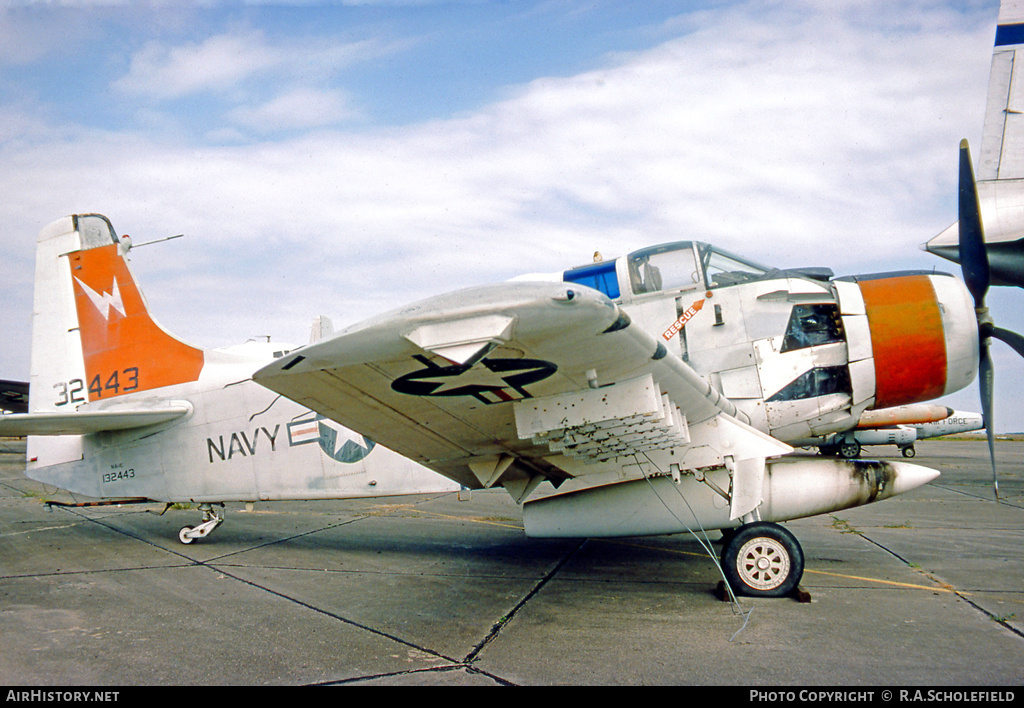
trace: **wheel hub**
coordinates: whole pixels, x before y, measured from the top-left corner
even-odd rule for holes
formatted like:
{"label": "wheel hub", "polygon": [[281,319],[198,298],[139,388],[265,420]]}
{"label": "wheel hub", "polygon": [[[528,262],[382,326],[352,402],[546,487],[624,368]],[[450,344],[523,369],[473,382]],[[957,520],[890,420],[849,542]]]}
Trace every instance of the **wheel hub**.
{"label": "wheel hub", "polygon": [[757,521],[743,525],[729,537],[722,550],[722,571],[731,587],[741,594],[763,597],[782,597],[796,588],[803,574],[803,554],[798,541],[789,531],[773,522]]}
{"label": "wheel hub", "polygon": [[790,558],[782,544],[771,538],[759,537],[746,542],[741,548],[737,557],[737,570],[744,582],[759,590],[770,590],[780,586],[788,577],[790,569]]}

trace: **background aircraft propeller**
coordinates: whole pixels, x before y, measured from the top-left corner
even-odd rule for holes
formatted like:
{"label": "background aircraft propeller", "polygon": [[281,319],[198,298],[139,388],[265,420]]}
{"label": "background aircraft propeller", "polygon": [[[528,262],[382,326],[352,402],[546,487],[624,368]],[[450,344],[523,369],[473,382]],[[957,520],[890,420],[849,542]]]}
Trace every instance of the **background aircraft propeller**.
{"label": "background aircraft propeller", "polygon": [[959,231],[959,258],[966,286],[973,297],[978,320],[979,334],[979,380],[982,410],[988,443],[993,477],[994,493],[998,501],[999,495],[994,449],[993,392],[994,375],[989,346],[993,337],[1006,343],[1024,358],[1024,336],[995,326],[985,302],[985,296],[990,284],[990,269],[986,250],[975,177],[969,147],[966,140],[962,140],[960,146],[959,194],[958,205]]}

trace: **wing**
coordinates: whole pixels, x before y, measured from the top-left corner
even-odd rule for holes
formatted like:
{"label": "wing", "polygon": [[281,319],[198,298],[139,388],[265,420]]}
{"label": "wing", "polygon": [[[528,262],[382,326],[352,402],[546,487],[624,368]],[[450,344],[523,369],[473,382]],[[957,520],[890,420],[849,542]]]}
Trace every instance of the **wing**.
{"label": "wing", "polygon": [[545,478],[557,485],[568,478],[622,471],[622,460],[669,450],[683,469],[727,465],[759,499],[765,457],[791,452],[791,448],[737,420],[735,407],[694,371],[638,326],[602,293],[575,284],[516,282],[466,290],[425,301],[296,351],[255,373],[256,381],[468,487],[479,488],[501,483],[520,500]]}
{"label": "wing", "polygon": [[189,413],[192,409],[190,405],[180,404],[156,408],[91,411],[82,411],[63,413],[48,412],[15,414],[0,416],[0,435],[9,436],[44,435],[80,435],[107,431],[132,429],[169,422]]}

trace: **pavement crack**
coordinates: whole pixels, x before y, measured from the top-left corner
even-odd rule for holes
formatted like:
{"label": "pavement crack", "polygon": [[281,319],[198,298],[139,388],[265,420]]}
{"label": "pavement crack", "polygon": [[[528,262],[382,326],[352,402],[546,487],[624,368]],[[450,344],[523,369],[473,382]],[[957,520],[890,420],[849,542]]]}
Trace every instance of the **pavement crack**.
{"label": "pavement crack", "polygon": [[212,565],[202,561],[196,561],[196,564],[229,578],[277,597],[298,606],[316,613],[405,646],[453,664],[459,664],[458,660],[414,643],[389,633],[329,611],[302,600],[228,572],[221,566]]}
{"label": "pavement crack", "polygon": [[1024,632],[1016,628],[1005,619],[991,612],[973,600],[968,593],[957,588],[947,582],[939,580],[930,573],[881,543],[871,538],[862,532],[857,532],[862,538],[897,559],[916,572],[924,576],[940,588],[952,593],[975,609],[1014,634],[1019,637],[1024,638]]}
{"label": "pavement crack", "polygon": [[491,629],[488,633],[471,651],[464,660],[467,665],[474,662],[485,647],[499,635],[503,629],[526,604],[551,580],[557,575],[560,571],[583,547],[588,539],[583,539],[565,554],[563,558],[531,588],[515,606],[505,615],[492,625]]}
{"label": "pavement crack", "polygon": [[410,669],[405,671],[391,672],[355,677],[312,684],[318,686],[334,686],[357,685],[374,681],[406,676],[443,674],[461,671],[486,677],[503,686],[516,686],[517,684],[485,671],[476,668],[466,663],[456,663],[450,665],[417,669]]}

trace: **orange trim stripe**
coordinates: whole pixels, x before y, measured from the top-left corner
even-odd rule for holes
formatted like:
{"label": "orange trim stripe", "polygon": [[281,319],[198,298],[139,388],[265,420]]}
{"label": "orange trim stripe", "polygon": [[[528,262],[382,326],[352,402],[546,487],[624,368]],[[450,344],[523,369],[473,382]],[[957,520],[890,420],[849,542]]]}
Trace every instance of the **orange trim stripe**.
{"label": "orange trim stripe", "polygon": [[139,290],[115,244],[69,254],[90,401],[197,380],[204,364],[203,352],[184,343],[168,334],[152,320]]}
{"label": "orange trim stripe", "polygon": [[946,386],[947,368],[945,334],[935,292],[927,274],[860,281],[859,285],[865,302],[874,356],[876,383],[875,409],[930,400],[943,394]]}

